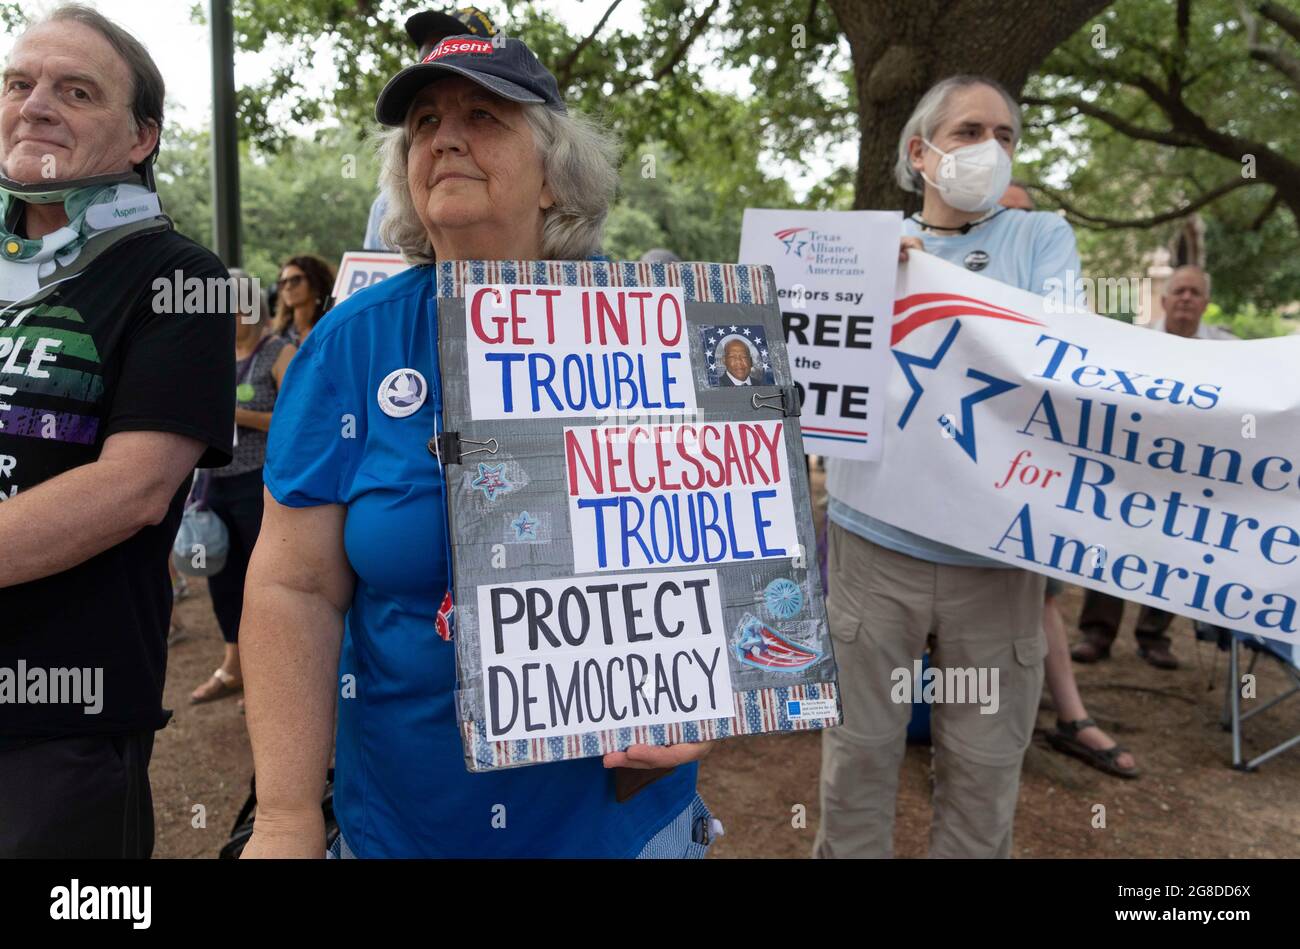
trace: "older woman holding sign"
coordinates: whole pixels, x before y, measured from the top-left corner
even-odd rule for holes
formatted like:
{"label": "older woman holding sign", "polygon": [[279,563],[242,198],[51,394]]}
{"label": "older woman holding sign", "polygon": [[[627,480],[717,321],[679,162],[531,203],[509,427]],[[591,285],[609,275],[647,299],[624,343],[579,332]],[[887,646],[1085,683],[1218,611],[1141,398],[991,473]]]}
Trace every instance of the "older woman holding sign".
{"label": "older woman holding sign", "polygon": [[[450,573],[443,472],[426,447],[440,410],[435,259],[580,259],[595,252],[616,180],[613,143],[580,117],[568,113],[552,76],[521,41],[488,42],[464,36],[450,38],[390,81],[377,102],[377,117],[386,127],[382,179],[389,201],[383,236],[417,266],[345,301],[318,325],[291,364],[272,430],[265,470],[266,515],[250,573],[242,631],[249,728],[257,773],[259,809],[246,856],[321,856],[325,839],[320,803],[339,704],[334,805],[342,834],[337,855],[371,857],[482,856],[702,856],[709,820],[695,792],[696,765],[707,745],[631,746],[624,753],[475,775],[465,768],[455,709],[454,645],[438,636]],[[674,769],[621,803],[616,798],[613,768]]]}

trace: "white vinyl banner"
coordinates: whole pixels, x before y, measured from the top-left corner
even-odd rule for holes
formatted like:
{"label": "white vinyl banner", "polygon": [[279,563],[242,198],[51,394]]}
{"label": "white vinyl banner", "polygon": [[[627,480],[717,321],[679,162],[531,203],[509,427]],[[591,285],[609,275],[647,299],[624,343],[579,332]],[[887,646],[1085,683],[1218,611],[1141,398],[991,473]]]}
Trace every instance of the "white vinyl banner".
{"label": "white vinyl banner", "polygon": [[900,213],[879,211],[819,212],[789,210],[745,209],[739,260],[743,263],[768,265],[773,268],[791,369],[802,398],[800,426],[809,453],[871,461],[880,457],[885,389],[891,363],[887,338],[902,222]]}
{"label": "white vinyl banner", "polygon": [[831,496],[886,523],[971,552],[1202,621],[1286,642],[1296,641],[1300,564],[1300,337],[1247,341],[1185,339],[1084,313],[974,274],[929,255],[914,252],[900,270],[893,320],[885,458],[880,463],[831,461],[828,482]]}
{"label": "white vinyl banner", "polygon": [[346,251],[341,259],[332,295],[336,305],[356,293],[383,280],[409,269],[409,265],[399,253],[376,251]]}

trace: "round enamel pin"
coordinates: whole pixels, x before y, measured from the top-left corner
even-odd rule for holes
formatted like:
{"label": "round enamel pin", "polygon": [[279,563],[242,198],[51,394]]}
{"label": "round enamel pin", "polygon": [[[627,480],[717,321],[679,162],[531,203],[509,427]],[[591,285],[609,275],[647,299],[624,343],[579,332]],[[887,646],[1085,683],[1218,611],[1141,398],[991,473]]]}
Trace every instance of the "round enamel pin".
{"label": "round enamel pin", "polygon": [[419,371],[409,368],[403,368],[388,374],[380,385],[378,392],[378,403],[381,409],[386,415],[396,418],[404,418],[413,414],[421,408],[427,398],[428,388],[425,378]]}

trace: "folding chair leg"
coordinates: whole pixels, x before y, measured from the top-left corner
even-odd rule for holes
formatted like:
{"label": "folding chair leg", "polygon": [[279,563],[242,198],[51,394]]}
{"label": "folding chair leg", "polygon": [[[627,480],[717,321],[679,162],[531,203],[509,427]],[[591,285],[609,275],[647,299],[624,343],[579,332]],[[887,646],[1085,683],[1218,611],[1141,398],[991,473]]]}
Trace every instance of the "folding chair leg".
{"label": "folding chair leg", "polygon": [[1248,762],[1243,766],[1243,770],[1252,771],[1256,769],[1260,764],[1277,755],[1300,743],[1300,735],[1296,735],[1266,752]]}
{"label": "folding chair leg", "polygon": [[1230,711],[1232,738],[1233,768],[1242,769],[1241,732],[1241,687],[1239,671],[1240,645],[1238,638],[1234,636],[1231,643],[1229,662],[1230,677],[1228,698]]}

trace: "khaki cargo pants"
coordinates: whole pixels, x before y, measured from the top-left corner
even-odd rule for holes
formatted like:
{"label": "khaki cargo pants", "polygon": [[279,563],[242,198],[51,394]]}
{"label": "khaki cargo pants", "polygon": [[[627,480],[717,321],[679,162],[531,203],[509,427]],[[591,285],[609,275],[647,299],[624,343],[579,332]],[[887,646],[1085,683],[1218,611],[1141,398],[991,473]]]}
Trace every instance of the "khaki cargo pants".
{"label": "khaki cargo pants", "polygon": [[948,566],[924,561],[883,548],[833,523],[829,525],[829,593],[827,606],[843,704],[844,724],[823,732],[821,783],[821,822],[813,852],[816,857],[892,857],[895,805],[911,705],[891,699],[899,668],[912,680],[914,660],[921,659],[929,634],[936,635],[931,668],[985,668],[987,684],[997,669],[998,711],[983,715],[978,701],[932,705],[935,782],[930,847],[931,857],[1009,857],[1022,758],[1032,737],[1042,685],[1046,640],[1041,625],[1045,578],[1022,570]]}

